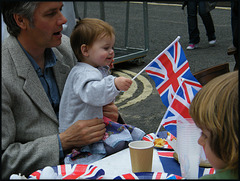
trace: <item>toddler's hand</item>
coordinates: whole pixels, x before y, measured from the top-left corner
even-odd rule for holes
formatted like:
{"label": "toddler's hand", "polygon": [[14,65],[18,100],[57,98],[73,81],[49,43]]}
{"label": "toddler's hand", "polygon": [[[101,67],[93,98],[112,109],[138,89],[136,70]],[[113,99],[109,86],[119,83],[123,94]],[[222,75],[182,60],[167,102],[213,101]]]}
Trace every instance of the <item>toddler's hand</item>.
{"label": "toddler's hand", "polygon": [[132,83],[132,80],[128,78],[122,77],[117,77],[116,79],[115,77],[114,83],[115,81],[115,86],[116,86],[118,90],[123,91],[127,91],[130,87]]}

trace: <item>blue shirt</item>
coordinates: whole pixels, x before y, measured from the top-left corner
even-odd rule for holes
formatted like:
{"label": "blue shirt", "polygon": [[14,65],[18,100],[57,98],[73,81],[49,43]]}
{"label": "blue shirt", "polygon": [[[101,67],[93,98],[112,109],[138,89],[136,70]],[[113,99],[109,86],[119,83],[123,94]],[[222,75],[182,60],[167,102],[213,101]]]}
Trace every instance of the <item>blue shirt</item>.
{"label": "blue shirt", "polygon": [[59,109],[60,97],[58,89],[55,78],[54,76],[52,67],[55,65],[57,60],[54,53],[51,48],[46,49],[45,52],[45,59],[44,72],[43,74],[41,69],[32,57],[22,46],[19,41],[19,43],[26,55],[29,59],[35,70],[47,95],[50,102],[56,114],[57,118],[58,118],[59,113]]}
{"label": "blue shirt", "polygon": [[[18,42],[19,44],[23,50],[33,66],[40,80],[42,85],[55,112],[58,119],[59,111],[60,95],[58,89],[55,78],[54,76],[52,67],[55,65],[57,60],[54,53],[51,48],[46,49],[45,52],[45,58],[44,73],[42,73],[41,69],[32,57],[23,47],[19,41]],[[58,134],[59,147],[60,155],[60,159],[64,157],[64,155],[60,139],[59,135]]]}

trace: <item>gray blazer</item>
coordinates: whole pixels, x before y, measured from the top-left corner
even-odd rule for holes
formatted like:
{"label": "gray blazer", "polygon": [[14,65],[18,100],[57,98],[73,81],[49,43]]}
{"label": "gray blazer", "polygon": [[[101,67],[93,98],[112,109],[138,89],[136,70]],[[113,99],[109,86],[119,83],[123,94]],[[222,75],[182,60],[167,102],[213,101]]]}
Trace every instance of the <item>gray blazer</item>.
{"label": "gray blazer", "polygon": [[[59,145],[57,136],[59,123],[52,107],[37,75],[33,67],[18,43],[15,37],[11,36],[2,43],[2,118],[1,122],[2,126],[2,154],[1,163],[2,179],[9,179],[9,176],[14,173],[16,174],[20,173],[26,176],[33,172],[46,166],[53,166],[59,164]],[[61,95],[67,77],[71,69],[76,64],[76,59],[70,46],[69,38],[63,35],[61,45],[53,49],[57,59],[57,62],[53,69],[57,84]]]}

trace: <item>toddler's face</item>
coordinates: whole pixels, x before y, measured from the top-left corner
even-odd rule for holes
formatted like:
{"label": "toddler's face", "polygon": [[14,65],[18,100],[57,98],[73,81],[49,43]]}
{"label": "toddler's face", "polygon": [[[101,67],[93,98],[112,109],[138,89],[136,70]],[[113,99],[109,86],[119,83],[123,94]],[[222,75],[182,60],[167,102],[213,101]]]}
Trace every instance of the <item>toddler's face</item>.
{"label": "toddler's face", "polygon": [[210,132],[206,129],[202,129],[202,132],[200,138],[198,140],[198,144],[202,146],[204,150],[206,156],[208,160],[211,164],[216,170],[225,168],[226,167],[226,163],[215,155],[215,154],[212,150],[210,146]]}
{"label": "toddler's face", "polygon": [[115,54],[114,53],[114,49],[113,51],[115,41],[115,37],[113,34],[112,38],[108,37],[99,38],[94,42],[92,47],[91,47],[88,52],[89,58],[88,56],[90,62],[89,63],[95,67],[99,66],[103,66],[110,65],[110,64],[113,60]]}

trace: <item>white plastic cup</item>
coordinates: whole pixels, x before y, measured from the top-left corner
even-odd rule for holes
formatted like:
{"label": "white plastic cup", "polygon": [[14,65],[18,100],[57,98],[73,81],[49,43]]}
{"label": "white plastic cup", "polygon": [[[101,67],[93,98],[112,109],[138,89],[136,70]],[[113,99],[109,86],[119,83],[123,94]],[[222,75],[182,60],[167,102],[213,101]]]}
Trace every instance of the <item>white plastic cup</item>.
{"label": "white plastic cup", "polygon": [[177,124],[177,150],[178,158],[180,165],[182,177],[183,177],[187,179],[198,179],[199,166],[200,160],[201,151],[201,147],[198,143],[198,140],[200,136],[201,132],[201,130],[197,127],[193,121],[185,122],[178,121]]}
{"label": "white plastic cup", "polygon": [[134,141],[129,143],[130,154],[131,160],[132,172],[136,173],[137,172],[152,172],[152,167],[153,149],[154,145],[153,142],[147,141]]}

